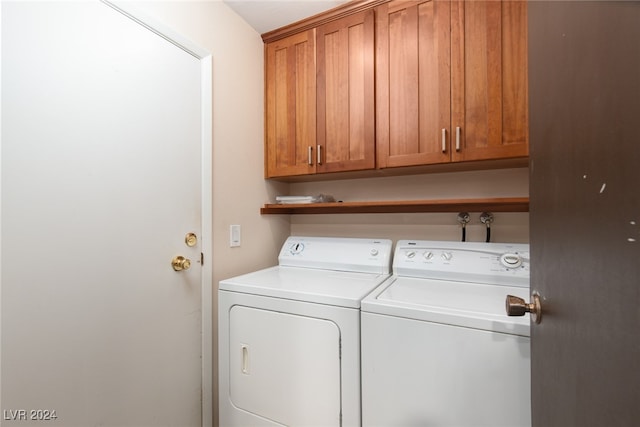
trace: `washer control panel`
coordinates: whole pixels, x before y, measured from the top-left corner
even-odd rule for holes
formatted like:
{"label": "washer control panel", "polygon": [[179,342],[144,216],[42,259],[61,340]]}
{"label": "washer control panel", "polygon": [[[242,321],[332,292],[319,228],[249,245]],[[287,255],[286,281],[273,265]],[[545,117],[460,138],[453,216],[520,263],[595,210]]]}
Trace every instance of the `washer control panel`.
{"label": "washer control panel", "polygon": [[279,265],[312,268],[320,268],[330,270],[378,273],[381,274],[390,274],[391,270],[392,246],[391,240],[385,239],[338,238],[290,236],[282,247],[279,257]]}
{"label": "washer control panel", "polygon": [[393,263],[393,273],[400,276],[439,279],[468,282],[474,282],[490,284],[500,284],[512,286],[529,286],[530,266],[529,244],[469,242],[426,241],[402,240],[397,242]]}

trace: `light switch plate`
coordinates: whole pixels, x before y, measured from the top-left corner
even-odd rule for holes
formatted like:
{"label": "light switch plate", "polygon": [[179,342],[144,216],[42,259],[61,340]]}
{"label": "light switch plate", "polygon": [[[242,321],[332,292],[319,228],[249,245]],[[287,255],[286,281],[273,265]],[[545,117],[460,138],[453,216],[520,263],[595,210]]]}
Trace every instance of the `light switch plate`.
{"label": "light switch plate", "polygon": [[239,225],[231,225],[230,228],[230,247],[240,247],[241,245],[241,226]]}

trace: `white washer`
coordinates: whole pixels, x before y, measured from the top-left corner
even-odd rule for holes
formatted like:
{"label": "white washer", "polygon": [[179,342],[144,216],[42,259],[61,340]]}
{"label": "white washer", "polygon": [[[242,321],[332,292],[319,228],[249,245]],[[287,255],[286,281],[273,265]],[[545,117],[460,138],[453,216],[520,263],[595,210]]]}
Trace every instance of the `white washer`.
{"label": "white washer", "polygon": [[506,294],[515,295],[529,300],[529,246],[525,244],[421,241],[402,240],[397,243],[393,263],[393,276],[363,300],[361,310],[363,426],[454,426],[459,427],[482,426],[530,426],[530,345],[528,317],[507,317],[505,307]]}
{"label": "white washer", "polygon": [[223,281],[219,284],[219,356],[220,426],[361,426],[360,365],[360,304],[362,299],[390,276],[392,242],[388,240],[341,238],[289,237],[282,248],[279,257],[279,265]]}

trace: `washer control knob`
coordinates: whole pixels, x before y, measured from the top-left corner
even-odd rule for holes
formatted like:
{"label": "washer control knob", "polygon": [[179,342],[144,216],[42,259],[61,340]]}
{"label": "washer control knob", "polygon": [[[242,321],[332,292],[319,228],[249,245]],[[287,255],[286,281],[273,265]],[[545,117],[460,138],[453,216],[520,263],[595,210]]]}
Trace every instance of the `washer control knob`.
{"label": "washer control knob", "polygon": [[372,256],[376,256],[380,253],[379,252],[377,249],[373,248],[372,250],[371,248],[370,255]]}
{"label": "washer control knob", "polygon": [[412,250],[405,252],[406,258],[411,259],[415,257],[416,253],[416,252]]}
{"label": "washer control knob", "polygon": [[504,267],[511,268],[516,268],[521,266],[523,262],[522,258],[519,254],[515,253],[506,253],[500,256],[500,262]]}
{"label": "washer control knob", "polygon": [[433,258],[433,252],[429,251],[425,251],[423,254],[423,257],[427,260],[429,260]]}
{"label": "washer control knob", "polygon": [[441,255],[444,260],[449,261],[451,260],[453,256],[451,252],[443,252],[442,255]]}

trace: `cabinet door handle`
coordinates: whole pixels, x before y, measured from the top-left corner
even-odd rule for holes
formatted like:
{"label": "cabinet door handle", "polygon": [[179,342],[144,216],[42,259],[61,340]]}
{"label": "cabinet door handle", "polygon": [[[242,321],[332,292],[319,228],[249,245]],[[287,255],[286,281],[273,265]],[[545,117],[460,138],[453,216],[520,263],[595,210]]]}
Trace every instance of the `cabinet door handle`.
{"label": "cabinet door handle", "polygon": [[456,151],[460,151],[460,145],[461,131],[461,127],[457,126],[459,127],[456,127]]}
{"label": "cabinet door handle", "polygon": [[312,151],[313,147],[312,146],[308,146],[308,165],[313,165],[313,158]]}
{"label": "cabinet door handle", "polygon": [[444,154],[446,151],[446,128],[443,128],[442,131],[442,151]]}
{"label": "cabinet door handle", "polygon": [[322,147],[321,145],[317,145],[317,163],[318,165],[322,165]]}

